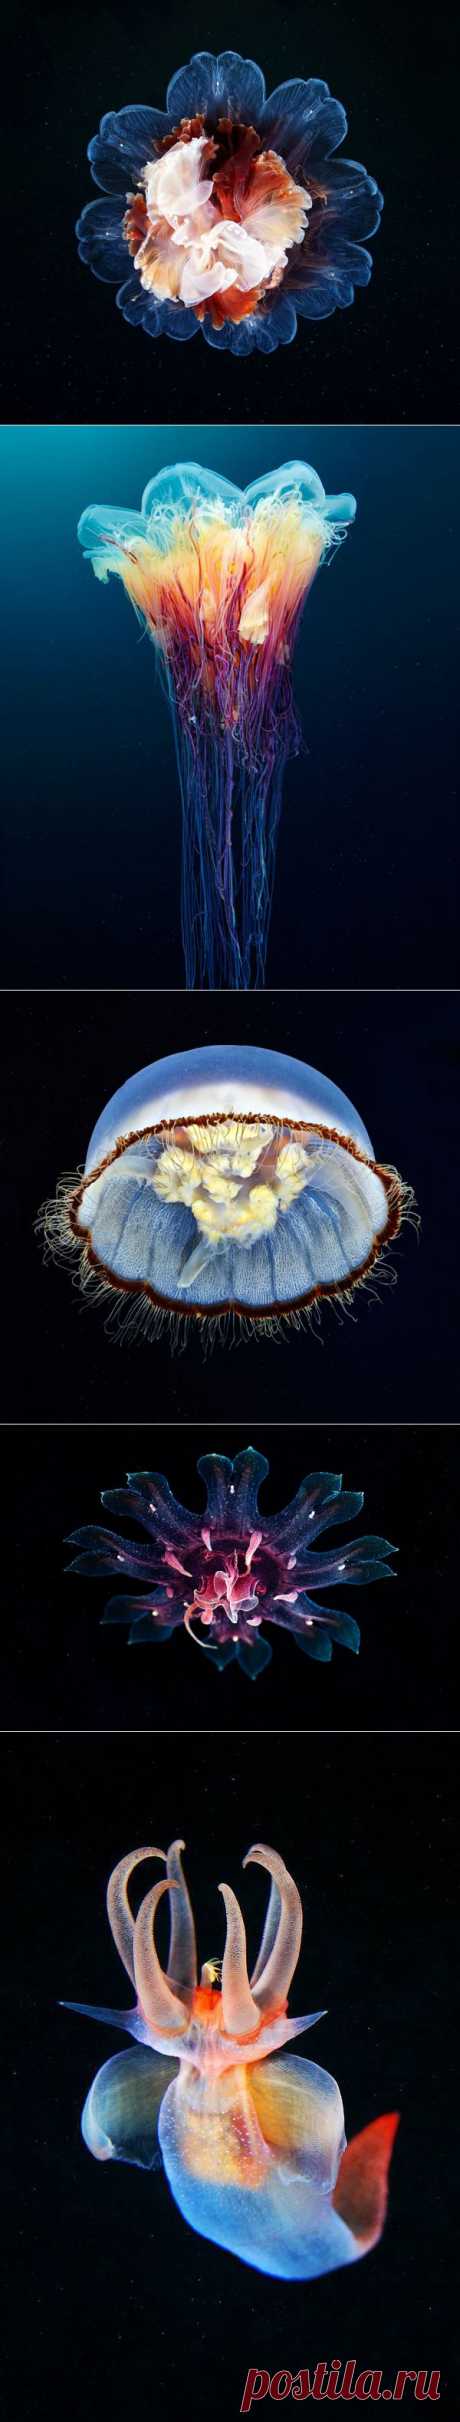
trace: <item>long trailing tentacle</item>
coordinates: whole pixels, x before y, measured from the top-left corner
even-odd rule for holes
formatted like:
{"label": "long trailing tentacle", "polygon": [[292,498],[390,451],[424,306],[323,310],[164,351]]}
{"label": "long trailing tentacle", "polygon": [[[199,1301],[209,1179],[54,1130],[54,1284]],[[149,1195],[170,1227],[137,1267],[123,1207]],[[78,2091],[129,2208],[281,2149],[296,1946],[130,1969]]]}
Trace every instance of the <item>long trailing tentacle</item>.
{"label": "long trailing tentacle", "polygon": [[182,1868],[181,1853],[185,1846],[183,1840],[176,1840],[167,1850],[167,1876],[176,1886],[171,1905],[171,1928],[167,1976],[174,1986],[193,1990],[197,1982],[197,1958],[194,1920],[188,1889]]}
{"label": "long trailing tentacle", "polygon": [[157,1847],[148,1846],[138,1848],[123,1857],[112,1872],[108,1883],[106,1899],[107,1912],[114,1941],[120,1957],[133,1985],[135,1985],[134,1956],[134,1939],[135,1923],[128,1899],[128,1886],[131,1875],[141,1862],[154,1858],[164,1862],[166,1853]]}
{"label": "long trailing tentacle", "polygon": [[222,2000],[225,2029],[229,2034],[244,2038],[254,2034],[260,2023],[260,2012],[251,1992],[247,1969],[246,1940],[244,1924],[238,1901],[230,1886],[222,1882],[219,1887],[224,1900],[227,1922],[226,1941],[222,1969]]}
{"label": "long trailing tentacle", "polygon": [[274,1905],[270,1898],[267,1927],[271,1909],[270,1932],[267,1936],[268,1956],[264,1966],[259,1971],[254,1989],[254,1997],[259,2011],[265,2012],[286,2001],[291,1981],[298,1961],[303,1925],[302,1907],[298,1890],[281,1857],[264,1844],[255,1844],[247,1854],[243,1864],[256,1863],[266,1869],[278,1891],[280,1904],[279,1918],[276,1935],[273,1936]]}
{"label": "long trailing tentacle", "polygon": [[179,1888],[171,1877],[160,1880],[144,1898],[136,1920],[134,1932],[134,1956],[135,1982],[142,2010],[153,2033],[172,2036],[184,2033],[188,2023],[187,2009],[172,1988],[162,1970],[156,1949],[154,1935],[155,1915],[160,1898],[167,1892],[174,1893]]}

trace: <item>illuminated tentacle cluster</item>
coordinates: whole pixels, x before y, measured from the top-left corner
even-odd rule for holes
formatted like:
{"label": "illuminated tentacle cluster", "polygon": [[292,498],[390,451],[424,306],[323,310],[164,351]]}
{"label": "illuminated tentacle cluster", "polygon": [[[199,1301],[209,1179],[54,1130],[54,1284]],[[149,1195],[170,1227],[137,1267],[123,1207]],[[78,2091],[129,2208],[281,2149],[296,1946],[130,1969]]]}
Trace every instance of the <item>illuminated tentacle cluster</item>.
{"label": "illuminated tentacle cluster", "polygon": [[291,462],[244,490],[192,463],[170,467],[148,483],[139,512],[94,504],[82,514],[78,538],[100,581],[115,573],[155,647],[172,709],[183,809],[182,925],[187,985],[223,983],[233,988],[263,983],[285,765],[300,746],[300,728],[292,692],[291,660],[303,606],[319,566],[337,547],[356,511],[350,494],[327,498],[321,481],[309,465]]}
{"label": "illuminated tentacle cluster", "polygon": [[141,1541],[94,1525],[71,1532],[71,1543],[79,1550],[69,1569],[97,1576],[107,1572],[137,1582],[136,1594],[120,1594],[109,1600],[103,1622],[128,1624],[130,1641],[147,1642],[169,1639],[174,1628],[183,1625],[221,1669],[236,1658],[245,1672],[255,1679],[270,1659],[270,1646],[260,1629],[268,1623],[284,1627],[308,1657],[329,1662],[335,1643],[357,1651],[361,1634],[352,1616],[319,1599],[315,1593],[351,1585],[364,1585],[392,1575],[394,1550],[386,1539],[371,1536],[318,1553],[316,1543],[323,1531],[354,1518],[363,1510],[363,1493],[343,1491],[341,1475],[317,1472],[304,1480],[292,1502],[276,1515],[260,1513],[259,1490],[270,1469],[266,1457],[249,1447],[231,1461],[216,1452],[202,1457],[197,1467],[208,1492],[205,1513],[196,1514],[176,1501],[164,1476],[145,1472],[128,1474],[128,1486],[101,1492],[104,1509],[132,1520],[144,1534]]}
{"label": "illuminated tentacle cluster", "polygon": [[[97,2074],[84,2106],[81,2129],[89,2149],[100,2160],[118,2159],[153,2169],[161,2157],[173,2195],[189,2225],[246,2262],[277,2277],[306,2278],[355,2260],[379,2240],[385,2215],[387,2173],[396,2122],[395,2114],[376,2121],[346,2150],[342,2099],[335,2080],[315,2064],[278,2052],[325,2014],[288,2018],[287,1999],[301,1948],[302,1914],[299,1892],[280,1855],[259,1843],[248,1852],[243,1866],[259,1865],[270,1877],[270,1894],[259,1954],[249,1977],[243,1916],[232,1886],[221,1884],[226,1924],[223,1962],[206,1959],[198,1977],[194,1920],[180,1855],[185,1845],[177,1840],[166,1854],[156,1848],[140,1848],[121,1860],[110,1880],[106,1904],[115,1943],[136,1991],[134,2008],[122,2012],[80,2004],[65,2004],[134,2035],[136,2048],[110,2059]],[[127,1891],[136,1868],[150,1858],[166,1864],[166,1875],[145,1894],[135,1919]],[[155,1941],[156,1910],[165,1893],[172,1903],[167,1970],[162,1969]]]}
{"label": "illuminated tentacle cluster", "polygon": [[106,113],[87,149],[93,177],[105,197],[84,207],[77,224],[80,257],[102,281],[118,285],[117,302],[125,318],[148,334],[188,341],[201,328],[209,345],[245,356],[255,348],[266,355],[295,337],[298,316],[314,322],[352,304],[356,288],[368,285],[372,257],[362,242],[378,229],[383,197],[361,163],[333,158],[347,131],[346,113],[322,79],[289,80],[266,98],[264,78],[256,63],[229,51],[217,57],[201,52],[172,77],[164,110],[134,106]]}

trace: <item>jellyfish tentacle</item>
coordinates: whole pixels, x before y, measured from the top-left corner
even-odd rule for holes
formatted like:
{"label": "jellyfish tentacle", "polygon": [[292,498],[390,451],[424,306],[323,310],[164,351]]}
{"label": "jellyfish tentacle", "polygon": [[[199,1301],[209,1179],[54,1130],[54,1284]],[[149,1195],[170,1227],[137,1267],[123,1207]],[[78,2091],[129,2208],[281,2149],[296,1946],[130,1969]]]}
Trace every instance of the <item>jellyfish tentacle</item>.
{"label": "jellyfish tentacle", "polygon": [[258,1975],[255,1987],[255,1998],[259,2010],[264,2012],[286,2001],[293,1975],[298,1962],[303,1926],[302,1906],[296,1885],[278,1854],[262,1844],[255,1844],[246,1855],[242,1865],[256,1863],[265,1868],[278,1889],[280,1905],[278,1925],[274,1938],[272,1932],[274,1909],[273,1904],[270,1931],[270,1948],[265,1965]]}
{"label": "jellyfish tentacle", "polygon": [[179,2035],[186,2031],[188,2020],[183,2001],[173,1991],[161,1967],[154,1939],[154,1927],[156,1912],[160,1898],[179,1889],[174,1880],[168,1876],[152,1888],[141,1904],[134,1930],[134,1956],[135,1982],[142,2010],[153,2034]]}
{"label": "jellyfish tentacle", "polygon": [[128,1886],[131,1876],[139,1864],[149,1859],[159,1859],[164,1862],[166,1853],[156,1847],[148,1846],[139,1848],[123,1857],[111,1874],[107,1888],[106,1903],[109,1922],[114,1941],[120,1957],[133,1985],[135,1985],[134,1954],[134,1941],[135,1923],[128,1899]]}
{"label": "jellyfish tentacle", "polygon": [[248,1978],[245,1927],[238,1901],[231,1887],[221,1882],[219,1889],[224,1900],[227,1924],[225,1951],[222,1966],[222,2003],[225,2028],[229,2034],[242,2038],[254,2035],[260,2024],[260,2011],[252,1994]]}
{"label": "jellyfish tentacle", "polygon": [[176,1987],[193,1990],[197,1982],[197,1960],[194,1918],[189,1894],[182,1866],[181,1853],[186,1845],[179,1838],[170,1845],[167,1855],[167,1876],[176,1886],[171,1905],[171,1926],[167,1978]]}
{"label": "jellyfish tentacle", "polygon": [[243,989],[263,985],[285,767],[301,745],[301,729],[293,694],[292,659],[303,607],[320,566],[340,542],[356,508],[351,497],[335,499],[335,517],[328,516],[325,490],[307,465],[292,464],[246,491],[232,489],[197,466],[178,465],[163,476],[154,505],[147,490],[141,514],[90,506],[80,520],[79,537],[98,577],[118,576],[156,651],[172,717],[182,806],[183,837],[181,911],[187,985]]}

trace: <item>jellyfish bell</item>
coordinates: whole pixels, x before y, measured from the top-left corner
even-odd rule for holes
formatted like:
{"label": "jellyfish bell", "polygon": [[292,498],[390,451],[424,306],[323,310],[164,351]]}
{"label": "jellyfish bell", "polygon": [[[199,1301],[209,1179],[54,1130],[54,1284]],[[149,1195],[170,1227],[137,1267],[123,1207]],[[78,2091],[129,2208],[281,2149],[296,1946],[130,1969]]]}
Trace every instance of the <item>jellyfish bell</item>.
{"label": "jellyfish bell", "polygon": [[358,161],[335,157],[348,128],[345,112],[323,79],[294,77],[266,96],[264,76],[256,63],[228,50],[217,56],[200,52],[170,78],[165,109],[134,105],[106,112],[87,152],[100,198],[85,206],[77,223],[78,253],[100,281],[117,286],[117,305],[129,324],[140,326],[148,336],[188,342],[201,330],[208,345],[242,356],[256,349],[265,355],[294,340],[298,316],[314,323],[353,303],[355,289],[368,286],[373,260],[362,240],[376,233],[383,200],[375,180]]}
{"label": "jellyfish bell", "polygon": [[350,1101],[333,1082],[294,1057],[255,1047],[217,1045],[176,1054],[145,1067],[115,1093],[95,1125],[81,1182],[65,1187],[45,1224],[50,1243],[71,1244],[79,1254],[82,1285],[92,1280],[136,1308],[136,1326],[148,1328],[169,1313],[207,1323],[234,1315],[249,1325],[271,1325],[312,1308],[325,1296],[349,1296],[396,1234],[407,1203],[407,1191],[395,1171],[376,1162],[368,1133]]}
{"label": "jellyfish bell", "polygon": [[292,460],[243,489],[194,461],[167,466],[147,483],[139,511],[95,504],[83,511],[77,535],[99,581],[117,576],[155,650],[172,713],[183,810],[182,924],[187,986],[221,983],[237,988],[263,983],[274,881],[276,845],[285,765],[300,748],[301,732],[293,695],[291,663],[302,611],[318,570],[340,544],[355,516],[355,499],[348,493],[328,498],[317,472],[309,464]]}

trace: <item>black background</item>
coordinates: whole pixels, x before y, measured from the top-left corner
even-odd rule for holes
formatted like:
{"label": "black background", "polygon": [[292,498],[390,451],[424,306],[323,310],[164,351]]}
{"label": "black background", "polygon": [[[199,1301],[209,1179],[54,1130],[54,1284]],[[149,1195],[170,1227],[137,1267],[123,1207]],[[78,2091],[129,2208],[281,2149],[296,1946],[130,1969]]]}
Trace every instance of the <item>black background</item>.
{"label": "black background", "polygon": [[[454,1721],[458,1712],[457,1631],[458,1434],[456,1430],[262,1427],[256,1430],[191,1428],[55,1429],[3,1431],[1,1442],[4,1502],[3,1567],[5,1602],[11,1611],[2,1636],[0,1687],[4,1722],[12,1726],[153,1727],[218,1731],[250,1724],[257,1731],[276,1726],[425,1728]],[[267,1624],[264,1633],[272,1648],[272,1663],[254,1684],[234,1665],[221,1675],[180,1628],[168,1643],[128,1647],[125,1627],[99,1627],[104,1605],[117,1588],[111,1575],[98,1580],[64,1572],[77,1550],[64,1544],[66,1534],[85,1523],[99,1523],[124,1531],[123,1521],[100,1509],[100,1488],[124,1485],[126,1470],[161,1470],[183,1505],[204,1508],[204,1486],[196,1474],[197,1457],[212,1451],[234,1456],[250,1442],[266,1455],[271,1471],[261,1490],[261,1510],[271,1514],[290,1501],[307,1471],[343,1471],[345,1487],[365,1490],[365,1505],[357,1523],[344,1525],[347,1540],[377,1532],[397,1546],[396,1580],[330,1592],[330,1603],[347,1607],[362,1627],[359,1657],[337,1647],[329,1668],[307,1661],[287,1632]],[[177,1757],[188,1761],[190,1742],[177,1743]],[[140,1536],[131,1521],[125,1536]]]}
{"label": "black background", "polygon": [[[406,994],[176,995],[115,994],[22,994],[3,997],[3,1052],[8,1072],[1,1120],[8,1143],[4,1180],[3,1417],[8,1420],[187,1421],[263,1420],[447,1421],[458,1416],[456,1324],[459,1286],[456,1070],[458,1062],[459,1003],[455,995]],[[33,1227],[39,1205],[55,1188],[58,1176],[83,1161],[95,1119],[115,1087],[149,1061],[176,1050],[234,1039],[291,1053],[329,1074],[353,1100],[370,1129],[377,1157],[395,1164],[415,1189],[422,1224],[419,1237],[407,1226],[390,1254],[398,1285],[376,1281],[356,1295],[351,1316],[326,1305],[320,1329],[285,1332],[282,1338],[219,1343],[206,1359],[193,1321],[187,1321],[184,1351],[173,1353],[168,1327],[158,1342],[117,1343],[106,1331],[103,1310],[73,1289],[68,1270],[44,1263]]]}
{"label": "black background", "polygon": [[[266,0],[232,0],[231,10],[189,5],[162,12],[145,5],[87,5],[18,10],[17,29],[20,87],[7,180],[8,199],[14,202],[14,253],[4,285],[2,326],[8,349],[4,417],[58,420],[172,418],[271,421],[303,416],[348,420],[452,419],[456,417],[455,356],[457,328],[454,304],[458,253],[456,155],[457,123],[449,129],[449,100],[457,91],[454,11],[441,5],[425,30],[415,0],[389,0],[381,11],[361,0],[348,7],[339,0],[267,8]],[[115,306],[115,289],[100,284],[78,261],[74,227],[79,211],[96,193],[85,151],[103,113],[137,101],[163,106],[168,77],[197,49],[239,49],[261,63],[269,90],[288,78],[323,76],[349,111],[345,155],[362,161],[385,190],[382,228],[372,244],[374,267],[370,288],[347,310],[312,328],[304,322],[292,347],[243,360],[215,353],[198,337],[185,346],[164,339],[157,345],[126,325]],[[14,67],[14,26],[8,25],[8,92]]]}
{"label": "black background", "polygon": [[[230,1741],[167,1738],[66,1737],[2,1743],[9,1821],[3,1880],[12,1904],[4,1923],[10,1957],[3,1984],[7,2021],[11,2132],[3,2189],[8,2229],[8,2293],[12,2324],[13,2409],[25,2422],[46,2410],[77,2418],[136,2413],[139,2422],[215,2414],[228,2422],[238,2413],[249,2364],[292,2370],[338,2356],[381,2367],[390,2386],[399,2364],[439,2367],[446,2411],[455,2413],[458,2183],[454,2120],[457,2099],[458,2041],[452,2008],[458,1819],[458,1744],[450,1738],[256,1738],[248,1734]],[[384,2110],[400,2109],[387,2227],[380,2247],[353,2268],[302,2286],[265,2279],[188,2230],[161,2175],[93,2162],[79,2138],[79,2113],[96,2068],[124,2044],[112,2031],[57,2008],[59,1996],[125,2005],[130,1997],[106,1927],[103,1896],[110,1867],[133,1843],[184,1834],[202,1958],[222,1952],[222,1916],[217,1884],[224,1876],[241,1896],[254,1957],[266,1898],[262,1879],[239,1864],[250,1842],[264,1838],[280,1848],[301,1889],[306,1921],[301,1959],[291,1994],[292,2012],[325,2007],[329,2013],[304,2048],[340,2080],[349,2137]]]}

